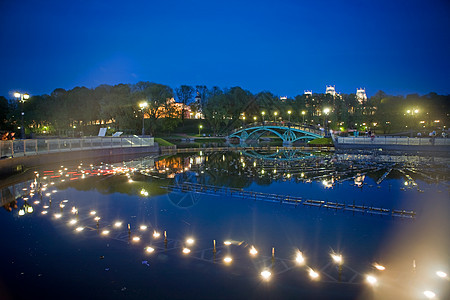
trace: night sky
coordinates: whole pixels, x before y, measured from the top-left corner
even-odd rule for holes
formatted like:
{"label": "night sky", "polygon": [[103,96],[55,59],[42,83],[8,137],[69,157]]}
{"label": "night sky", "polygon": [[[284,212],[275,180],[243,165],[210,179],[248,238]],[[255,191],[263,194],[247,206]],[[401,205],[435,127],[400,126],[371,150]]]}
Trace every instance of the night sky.
{"label": "night sky", "polygon": [[0,0],[0,72],[0,95],[10,98],[15,90],[32,94],[49,94],[56,88],[70,89],[77,86],[95,87],[101,84],[134,83],[142,80],[166,84],[174,88],[182,84],[226,87],[239,86],[254,93],[267,90],[281,96],[294,96],[306,90],[323,93],[327,84],[335,85],[338,92],[355,93],[357,87],[365,87],[369,96],[381,89],[389,94],[428,93],[450,94],[450,0],[424,0],[398,1],[394,0],[312,1],[261,0],[257,1],[170,0],[148,1],[81,0],[73,1],[53,0],[19,1]]}

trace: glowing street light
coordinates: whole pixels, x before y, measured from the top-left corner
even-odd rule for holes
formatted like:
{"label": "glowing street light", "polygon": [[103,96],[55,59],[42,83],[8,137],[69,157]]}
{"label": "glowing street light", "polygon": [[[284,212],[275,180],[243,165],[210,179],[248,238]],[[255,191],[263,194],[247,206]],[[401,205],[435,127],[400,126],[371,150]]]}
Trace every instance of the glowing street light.
{"label": "glowing street light", "polygon": [[290,124],[290,117],[292,112],[293,111],[289,110],[287,112],[288,114],[288,118]]}
{"label": "glowing street light", "polygon": [[275,111],[274,114],[274,122],[276,122],[276,117],[277,119],[278,112]]}
{"label": "glowing street light", "polygon": [[302,111],[301,113],[303,118],[303,125],[305,122],[305,117],[306,111]]}
{"label": "glowing street light", "polygon": [[140,106],[143,115],[142,124],[142,136],[146,135],[145,134],[144,120],[145,118],[144,110],[148,105],[149,104],[145,101],[144,101],[140,103],[139,104],[139,108]]}
{"label": "glowing street light", "polygon": [[29,98],[29,94],[25,93],[14,92],[14,97],[18,99],[18,100],[21,104],[21,111],[22,109],[21,116],[21,128],[20,126],[21,132],[21,139],[23,139],[25,138],[24,121],[24,108],[23,108],[25,100],[28,100]]}
{"label": "glowing street light", "polygon": [[328,116],[330,112],[330,108],[324,108],[323,113],[324,111],[325,118],[325,122],[324,126],[325,132],[325,136],[328,136]]}
{"label": "glowing street light", "polygon": [[265,111],[262,111],[261,113],[262,115],[263,121],[263,125],[264,127],[265,119]]}
{"label": "glowing street light", "polygon": [[230,264],[232,262],[232,258],[228,256],[223,259],[223,260],[226,264]]}
{"label": "glowing street light", "polygon": [[199,125],[199,136],[200,136],[202,128],[203,128],[203,125]]}

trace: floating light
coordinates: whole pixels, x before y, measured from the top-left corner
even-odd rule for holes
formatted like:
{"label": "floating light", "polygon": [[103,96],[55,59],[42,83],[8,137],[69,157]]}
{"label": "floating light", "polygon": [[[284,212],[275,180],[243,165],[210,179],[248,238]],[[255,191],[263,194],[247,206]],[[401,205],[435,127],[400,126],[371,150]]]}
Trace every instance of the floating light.
{"label": "floating light", "polygon": [[343,262],[342,255],[340,254],[332,253],[331,256],[334,262],[338,264],[342,264]]}
{"label": "floating light", "polygon": [[75,230],[78,232],[80,232],[84,230],[84,227],[77,227]]}
{"label": "floating light", "polygon": [[190,249],[186,248],[185,248],[181,251],[185,254],[188,254],[192,251]]}
{"label": "floating light", "polygon": [[145,249],[147,253],[151,253],[154,252],[155,249],[149,246],[145,248]]}
{"label": "floating light", "polygon": [[377,281],[376,277],[375,277],[371,275],[367,275],[366,277],[366,281],[370,284],[373,285],[377,283]]}
{"label": "floating light", "polygon": [[111,232],[108,230],[103,230],[102,233],[102,235],[107,235]]}
{"label": "floating light", "polygon": [[69,225],[73,225],[77,223],[77,220],[75,219],[73,219],[69,221]]}
{"label": "floating light", "polygon": [[40,213],[44,215],[45,215],[49,212],[45,210]]}
{"label": "floating light", "polygon": [[118,222],[120,221],[114,223],[114,227],[118,228],[122,226],[122,222]]}
{"label": "floating light", "polygon": [[132,238],[133,242],[139,242],[140,241],[140,237],[136,236]]}
{"label": "floating light", "polygon": [[373,265],[377,270],[382,271],[384,271],[386,268],[383,266],[376,263]]}
{"label": "floating light", "polygon": [[160,233],[156,231],[154,231],[153,236],[155,238],[159,238],[160,237]]}
{"label": "floating light", "polygon": [[271,273],[269,270],[264,270],[260,273],[262,277],[265,280],[269,280],[272,274]]}
{"label": "floating light", "polygon": [[428,291],[424,291],[423,293],[428,299],[432,299],[435,298],[436,294],[434,292],[427,290]]}
{"label": "floating light", "polygon": [[147,230],[147,226],[145,225],[141,225],[140,228],[140,230],[144,231]]}
{"label": "floating light", "polygon": [[232,242],[230,241],[224,241],[224,245],[228,245],[227,246],[232,244]]}
{"label": "floating light", "polygon": [[437,270],[436,275],[442,278],[446,278],[447,276],[448,275],[444,272],[442,271],[438,271]]}
{"label": "floating light", "polygon": [[258,252],[254,246],[253,245],[249,251],[250,254],[254,256],[258,253]]}
{"label": "floating light", "polygon": [[194,239],[190,238],[189,237],[186,241],[187,244],[190,245],[194,244]]}
{"label": "floating light", "polygon": [[298,251],[296,257],[296,262],[301,265],[304,264],[305,260],[305,259],[301,251]]}
{"label": "floating light", "polygon": [[312,269],[309,269],[309,275],[311,278],[312,279],[318,279],[319,275],[317,272]]}
{"label": "floating light", "polygon": [[232,262],[232,258],[228,256],[224,258],[223,261],[228,264]]}
{"label": "floating light", "polygon": [[55,213],[57,214],[54,214],[54,216],[57,220],[58,219],[62,217],[62,214],[59,213]]}

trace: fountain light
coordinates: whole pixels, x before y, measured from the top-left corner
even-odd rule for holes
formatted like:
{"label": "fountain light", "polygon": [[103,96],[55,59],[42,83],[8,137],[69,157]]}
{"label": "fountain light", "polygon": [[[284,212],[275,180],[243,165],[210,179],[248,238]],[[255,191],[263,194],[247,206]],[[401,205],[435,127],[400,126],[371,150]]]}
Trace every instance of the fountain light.
{"label": "fountain light", "polygon": [[140,230],[144,231],[147,230],[147,226],[145,225],[141,225],[140,228]]}
{"label": "fountain light", "polygon": [[84,227],[77,227],[75,230],[78,232],[80,232],[84,230]]}
{"label": "fountain light", "polygon": [[253,245],[249,251],[250,254],[254,256],[258,253],[258,252],[254,246]]}
{"label": "fountain light", "polygon": [[260,274],[264,280],[269,280],[271,276],[272,275],[270,271],[266,269],[267,270],[263,270]]}
{"label": "fountain light", "polygon": [[436,274],[438,276],[441,278],[447,278],[448,275],[446,275],[448,274],[442,271],[437,271]]}
{"label": "fountain light", "polygon": [[122,226],[122,222],[118,221],[114,223],[114,227],[119,228]]}
{"label": "fountain light", "polygon": [[384,271],[386,268],[384,266],[377,264],[379,263],[374,263],[373,265],[376,269],[380,271]]}
{"label": "fountain light", "polygon": [[155,249],[149,246],[145,248],[145,249],[147,253],[151,253],[154,252]]}
{"label": "fountain light", "polygon": [[192,238],[188,238],[186,241],[187,244],[190,245],[194,244],[194,239]]}
{"label": "fountain light", "polygon": [[153,234],[154,239],[155,238],[159,238],[160,237],[160,233],[155,230]]}
{"label": "fountain light", "polygon": [[224,241],[224,245],[228,245],[227,246],[232,244],[232,242],[230,241]]}
{"label": "fountain light", "polygon": [[436,294],[434,292],[427,290],[428,291],[424,291],[423,293],[425,296],[426,297],[429,299],[431,299],[435,298]]}
{"label": "fountain light", "polygon": [[185,254],[188,254],[192,251],[188,248],[185,248],[181,251]]}

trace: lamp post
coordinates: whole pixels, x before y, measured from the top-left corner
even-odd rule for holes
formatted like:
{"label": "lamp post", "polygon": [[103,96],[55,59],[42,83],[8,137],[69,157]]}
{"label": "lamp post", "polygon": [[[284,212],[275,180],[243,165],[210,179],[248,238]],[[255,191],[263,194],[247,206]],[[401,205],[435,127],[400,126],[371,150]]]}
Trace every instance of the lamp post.
{"label": "lamp post", "polygon": [[[412,116],[414,121],[416,119],[416,115],[420,112],[419,111],[418,109],[409,110],[409,108],[406,112],[407,114]],[[413,127],[411,124],[410,131],[410,136],[412,139],[413,135]]]}
{"label": "lamp post", "polygon": [[201,133],[201,129],[203,128],[203,125],[199,125],[199,137]]}
{"label": "lamp post", "polygon": [[24,102],[29,99],[29,94],[16,92],[14,93],[14,97],[18,99],[18,100],[21,104],[21,139],[23,139],[25,138],[24,121]]}
{"label": "lamp post", "polygon": [[261,113],[262,115],[263,121],[263,125],[264,127],[265,119],[265,111],[262,111]]}
{"label": "lamp post", "polygon": [[142,136],[146,135],[145,134],[144,120],[145,118],[144,110],[148,105],[148,103],[144,101],[139,104],[139,108],[140,107],[143,114],[142,123]]}
{"label": "lamp post", "polygon": [[290,124],[290,119],[292,111],[290,110],[288,110],[287,112],[288,114],[288,118]]}
{"label": "lamp post", "polygon": [[276,122],[276,118],[278,114],[278,112],[274,112],[274,122]]}
{"label": "lamp post", "polygon": [[305,116],[306,112],[304,111],[301,112],[303,119],[303,125],[305,122]]}
{"label": "lamp post", "polygon": [[330,111],[330,109],[329,108],[325,108],[323,111],[325,115],[325,122],[324,126],[325,132],[325,137],[329,136],[328,135],[328,120],[327,118]]}

